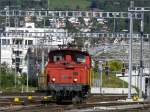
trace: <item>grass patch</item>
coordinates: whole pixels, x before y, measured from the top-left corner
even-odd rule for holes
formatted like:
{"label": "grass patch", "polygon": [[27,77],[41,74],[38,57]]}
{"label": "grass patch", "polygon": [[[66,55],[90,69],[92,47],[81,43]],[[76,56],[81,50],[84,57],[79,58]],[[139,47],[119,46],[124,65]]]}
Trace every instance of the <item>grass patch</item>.
{"label": "grass patch", "polygon": [[90,6],[91,2],[88,0],[49,0],[48,4],[49,8],[55,10],[53,9],[58,10],[87,10]]}
{"label": "grass patch", "polygon": [[[27,90],[26,85],[23,85],[23,87],[20,85],[15,86],[17,87],[12,86],[14,87],[10,87],[0,88],[0,91],[7,92],[26,92],[26,88]],[[37,88],[35,87],[29,87],[29,92],[31,92],[37,90]]]}
{"label": "grass patch", "polygon": [[112,74],[108,76],[107,76],[103,74],[103,87],[107,87],[120,88],[127,88],[128,86],[127,82],[124,81],[120,79],[114,75]]}
{"label": "grass patch", "polygon": [[[102,87],[103,85],[103,87],[112,88],[124,88],[122,87],[127,88],[128,87],[128,83],[120,79],[113,74],[111,74],[108,76],[106,76],[103,72],[102,80],[103,79]],[[98,78],[98,72],[94,72],[94,78]]]}

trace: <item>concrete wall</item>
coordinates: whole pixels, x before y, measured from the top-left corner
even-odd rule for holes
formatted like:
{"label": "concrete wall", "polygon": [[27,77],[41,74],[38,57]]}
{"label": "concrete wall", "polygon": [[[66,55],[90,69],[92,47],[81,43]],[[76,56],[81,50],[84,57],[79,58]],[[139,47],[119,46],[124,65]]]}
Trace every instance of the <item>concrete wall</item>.
{"label": "concrete wall", "polygon": [[10,47],[9,48],[4,46],[2,47],[1,48],[1,63],[7,62],[5,63],[7,63],[10,68],[12,64],[12,51]]}
{"label": "concrete wall", "polygon": [[[132,79],[131,84],[136,87],[139,88],[139,86],[140,82],[139,84],[140,80],[139,71],[132,71]],[[145,79],[149,76],[147,76],[149,73],[149,69],[147,68],[146,67],[143,71],[144,76],[142,78],[142,90],[145,94],[145,91],[146,87],[145,89],[146,85]],[[116,76],[120,78],[122,80],[126,81],[128,84],[128,74],[127,72],[123,78],[122,75],[123,74],[116,74]],[[147,75],[146,76],[146,74],[147,74]]]}
{"label": "concrete wall", "polygon": [[[128,94],[128,88],[102,88],[102,90],[99,89],[101,88],[96,87],[92,87],[91,89],[91,93],[94,94],[101,94],[99,93],[106,94]],[[133,94],[137,93],[135,89],[133,88],[132,87],[131,93]]]}

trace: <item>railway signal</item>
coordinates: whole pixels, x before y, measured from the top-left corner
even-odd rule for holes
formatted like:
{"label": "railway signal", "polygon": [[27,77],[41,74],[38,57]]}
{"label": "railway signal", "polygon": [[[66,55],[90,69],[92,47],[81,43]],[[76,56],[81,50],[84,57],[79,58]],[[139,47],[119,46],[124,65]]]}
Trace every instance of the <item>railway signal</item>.
{"label": "railway signal", "polygon": [[125,64],[123,63],[122,69],[121,73],[122,71],[122,76],[126,75],[125,74],[125,69],[126,71],[125,66]]}
{"label": "railway signal", "polygon": [[105,72],[106,76],[110,75],[109,74],[109,71],[108,62],[106,60]]}
{"label": "railway signal", "polygon": [[125,74],[125,68],[122,68],[122,76],[126,75]]}
{"label": "railway signal", "polygon": [[105,73],[108,77],[109,73],[109,67],[107,65],[105,68]]}

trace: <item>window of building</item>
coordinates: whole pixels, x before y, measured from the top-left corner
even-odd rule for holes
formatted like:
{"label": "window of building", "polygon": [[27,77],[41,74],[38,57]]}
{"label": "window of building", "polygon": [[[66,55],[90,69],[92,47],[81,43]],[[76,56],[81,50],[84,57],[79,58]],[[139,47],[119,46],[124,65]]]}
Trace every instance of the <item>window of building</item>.
{"label": "window of building", "polygon": [[26,39],[25,41],[25,45],[29,44],[28,43]]}
{"label": "window of building", "polygon": [[24,40],[21,39],[13,39],[13,45],[19,45],[17,44],[22,45],[22,41]]}
{"label": "window of building", "polygon": [[2,39],[2,45],[9,45],[10,44],[10,40],[8,39]]}
{"label": "window of building", "polygon": [[11,44],[10,43],[10,40],[8,38],[7,40],[7,45]]}
{"label": "window of building", "polygon": [[28,40],[28,45],[33,45],[33,40]]}
{"label": "window of building", "polygon": [[2,45],[6,45],[6,39],[2,39]]}

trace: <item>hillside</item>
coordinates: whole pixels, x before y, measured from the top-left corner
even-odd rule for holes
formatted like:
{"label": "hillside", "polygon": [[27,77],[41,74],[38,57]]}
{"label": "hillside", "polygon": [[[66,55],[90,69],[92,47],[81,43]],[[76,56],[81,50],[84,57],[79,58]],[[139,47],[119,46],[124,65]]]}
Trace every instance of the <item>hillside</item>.
{"label": "hillside", "polygon": [[[67,10],[67,9],[74,10],[88,10],[94,8],[101,9],[99,10],[112,11],[127,11],[129,6],[130,6],[130,1],[132,0],[48,0],[48,5],[50,9],[58,9]],[[134,0],[135,4],[135,6],[146,7],[150,7],[150,0]]]}
{"label": "hillside", "polygon": [[89,1],[91,0],[49,0],[48,3],[49,8],[55,10],[53,9],[60,10],[87,10],[89,7],[91,2]]}
{"label": "hillside", "polygon": [[[132,0],[0,0],[0,8],[4,8],[4,7],[9,5],[10,6],[15,6],[19,7],[23,9],[33,8],[37,9],[44,8],[48,8],[52,10],[89,10],[98,9],[106,11],[127,11],[129,6],[130,6],[130,1]],[[123,31],[121,30],[124,29],[124,25],[125,26],[129,26],[129,23],[126,19],[125,22],[122,18],[122,20],[116,19],[116,27],[115,31],[118,32]],[[135,4],[135,6],[146,7],[150,7],[150,0],[134,0]],[[144,19],[145,25],[144,32],[147,33],[149,33],[150,31],[150,21],[149,23],[150,17],[150,13],[146,13],[145,16],[145,21]],[[139,23],[139,21],[134,21],[134,31],[139,33],[137,23]],[[111,29],[114,27],[113,22],[115,20],[111,19],[113,20],[109,20],[108,23],[109,28]],[[128,29],[128,27],[126,27],[125,29]]]}
{"label": "hillside", "polygon": [[[106,11],[128,11],[128,7],[130,6],[130,1],[132,0],[48,0],[49,8],[53,10],[87,10],[98,9]],[[125,29],[130,29],[126,26],[129,26],[129,22],[126,21],[128,20],[122,20],[116,19],[116,27],[115,31],[120,33],[125,26]],[[150,7],[150,0],[134,0],[135,4],[135,6],[144,7]],[[150,21],[149,23],[150,14],[148,13],[146,14],[145,15],[145,26],[144,31],[145,33],[149,33],[150,31]],[[137,23],[139,23],[139,21],[134,21],[134,32],[139,32],[138,29],[139,29]],[[110,29],[113,29],[114,26],[113,23],[114,20],[110,20],[108,21]]]}

